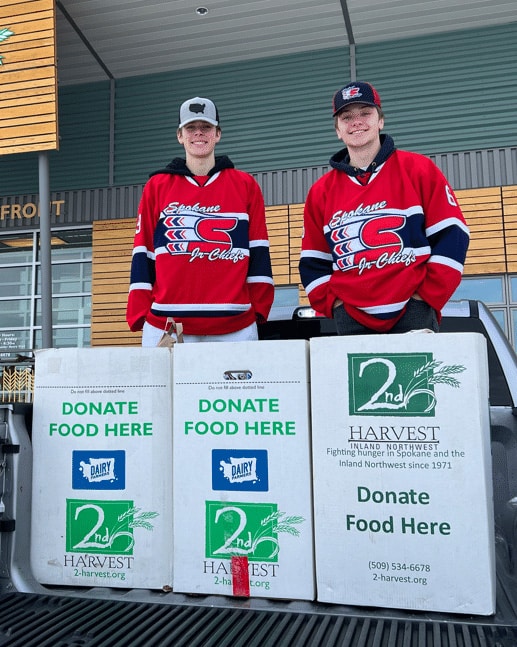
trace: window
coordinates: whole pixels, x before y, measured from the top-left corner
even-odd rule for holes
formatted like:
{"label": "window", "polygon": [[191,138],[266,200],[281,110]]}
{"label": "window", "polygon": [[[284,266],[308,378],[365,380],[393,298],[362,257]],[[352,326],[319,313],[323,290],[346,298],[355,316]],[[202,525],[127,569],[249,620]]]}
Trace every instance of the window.
{"label": "window", "polygon": [[[42,343],[41,324],[41,277],[39,251],[39,236],[37,232],[0,236],[0,353],[40,348]],[[51,238],[52,288],[52,318],[54,347],[81,347],[90,345],[92,255],[92,228],[75,228],[71,229],[53,230]]]}
{"label": "window", "polygon": [[463,277],[460,285],[452,296],[452,300],[467,299],[475,299],[484,302],[489,308],[508,338],[513,347],[517,349],[517,276],[507,275],[487,276],[489,277],[473,276]]}
{"label": "window", "polygon": [[[0,297],[27,297],[31,295],[32,273],[32,266],[4,266],[0,265]],[[4,258],[0,256],[0,259]]]}
{"label": "window", "polygon": [[481,278],[475,277],[464,277],[456,291],[452,297],[453,300],[467,299],[476,299],[481,301],[488,305],[493,304],[505,304],[504,287],[504,276],[496,276],[494,277],[485,277]]}
{"label": "window", "polygon": [[297,286],[282,286],[275,288],[273,308],[289,306],[296,307],[299,305],[299,294]]}

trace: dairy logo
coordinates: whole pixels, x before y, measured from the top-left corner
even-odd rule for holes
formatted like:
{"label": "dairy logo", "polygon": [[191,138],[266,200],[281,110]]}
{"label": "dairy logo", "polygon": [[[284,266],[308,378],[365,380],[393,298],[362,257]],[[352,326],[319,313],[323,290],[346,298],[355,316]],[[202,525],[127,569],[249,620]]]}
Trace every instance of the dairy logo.
{"label": "dairy logo", "polygon": [[437,398],[435,392],[435,384],[441,384],[456,388],[461,387],[456,375],[466,369],[464,365],[446,365],[434,359],[432,353],[421,352],[419,353],[397,353],[375,354],[360,353],[348,355],[349,396],[349,413],[354,415],[411,416],[434,417]]}
{"label": "dairy logo", "polygon": [[213,449],[212,454],[212,489],[226,491],[249,491],[264,492],[268,491],[268,450],[231,450]]}
{"label": "dairy logo", "polygon": [[223,376],[225,380],[250,380],[252,377],[252,371],[245,369],[240,370],[228,370],[224,372]]}
{"label": "dairy logo", "polygon": [[77,450],[72,452],[72,488],[82,490],[125,490],[125,451],[121,450],[105,451],[91,451]]}
{"label": "dairy logo", "polygon": [[154,530],[151,520],[158,516],[158,512],[142,512],[140,508],[135,507],[134,502],[123,500],[109,501],[66,499],[66,551],[91,553],[132,555],[135,541],[134,536],[134,529],[139,528],[149,531]]}
{"label": "dairy logo", "polygon": [[292,537],[300,537],[300,531],[298,526],[305,521],[303,517],[284,513],[279,511],[276,503],[249,503],[237,502],[205,501],[206,517],[205,521],[206,535],[205,556],[209,558],[230,559],[234,556],[246,556],[250,561],[277,562],[280,548],[278,537],[279,533],[287,533]]}

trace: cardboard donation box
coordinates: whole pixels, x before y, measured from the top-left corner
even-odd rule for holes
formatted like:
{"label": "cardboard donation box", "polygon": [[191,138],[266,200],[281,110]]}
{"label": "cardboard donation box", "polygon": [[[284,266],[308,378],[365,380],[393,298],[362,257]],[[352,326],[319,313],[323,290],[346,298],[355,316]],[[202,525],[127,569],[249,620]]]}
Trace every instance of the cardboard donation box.
{"label": "cardboard donation box", "polygon": [[308,381],[308,344],[305,340],[191,344],[177,345],[174,350],[174,440],[173,477],[174,553],[174,591],[197,593],[276,598],[315,599],[314,583]]}
{"label": "cardboard donation box", "polygon": [[33,421],[33,489],[31,562],[34,575],[41,583],[130,588],[170,588],[172,584],[172,475],[172,364],[170,350],[163,348],[109,348],[44,350],[36,352]]}
{"label": "cardboard donation box", "polygon": [[495,613],[495,565],[486,341],[480,333],[381,335],[314,339],[310,340],[317,599],[324,602],[485,615]]}

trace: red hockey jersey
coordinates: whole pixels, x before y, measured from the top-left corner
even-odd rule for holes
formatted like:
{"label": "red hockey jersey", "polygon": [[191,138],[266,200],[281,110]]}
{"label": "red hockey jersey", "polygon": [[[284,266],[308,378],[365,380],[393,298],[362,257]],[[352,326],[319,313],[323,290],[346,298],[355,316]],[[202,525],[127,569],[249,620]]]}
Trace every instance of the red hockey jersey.
{"label": "red hockey jersey", "polygon": [[384,160],[377,166],[373,165],[370,176],[361,182],[361,172],[346,165],[343,153],[331,159],[332,169],[311,187],[305,205],[300,274],[312,308],[332,318],[332,307],[336,299],[341,299],[347,312],[362,325],[379,332],[388,332],[402,316],[407,302],[415,292],[436,310],[440,320],[440,312],[460,282],[469,239],[469,232],[456,198],[445,177],[431,160],[419,154],[395,150],[391,138],[383,134]]}
{"label": "red hockey jersey", "polygon": [[274,290],[263,199],[260,188],[252,176],[236,169],[227,157],[219,157],[206,183],[201,186],[190,174],[183,160],[176,159],[164,170],[153,175],[145,186],[140,203],[133,249],[130,289],[126,317],[131,331],[140,330],[146,320],[153,326],[163,327],[168,315],[183,323],[185,334],[204,335],[232,333],[248,326],[253,322],[267,319],[273,300]]}

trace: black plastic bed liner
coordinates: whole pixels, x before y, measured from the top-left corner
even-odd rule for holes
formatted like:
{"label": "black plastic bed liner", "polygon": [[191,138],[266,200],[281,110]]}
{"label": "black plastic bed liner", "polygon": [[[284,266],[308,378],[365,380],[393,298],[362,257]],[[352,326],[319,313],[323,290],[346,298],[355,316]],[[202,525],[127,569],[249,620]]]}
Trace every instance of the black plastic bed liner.
{"label": "black plastic bed liner", "polygon": [[320,646],[331,647],[515,647],[517,643],[517,627],[499,624],[488,618],[487,623],[467,621],[434,620],[424,616],[413,619],[365,617],[310,612],[149,603],[22,593],[8,593],[0,596],[0,644],[12,647],[111,647],[119,646],[144,647],[287,647]]}

